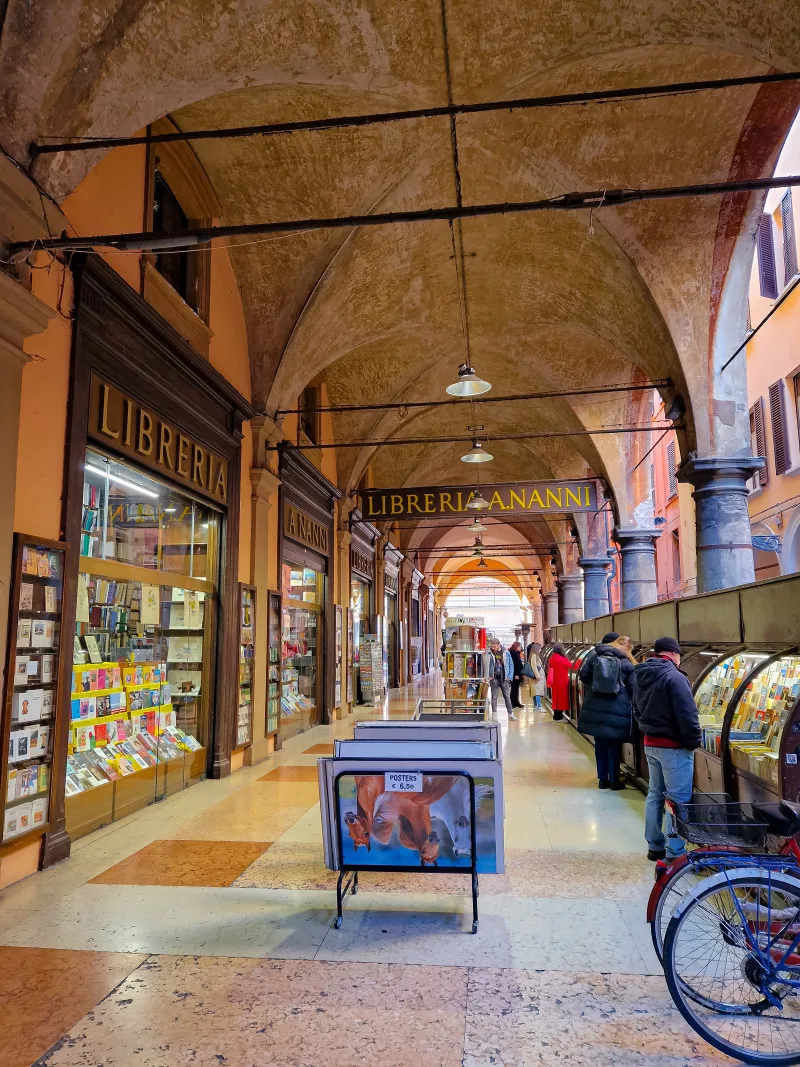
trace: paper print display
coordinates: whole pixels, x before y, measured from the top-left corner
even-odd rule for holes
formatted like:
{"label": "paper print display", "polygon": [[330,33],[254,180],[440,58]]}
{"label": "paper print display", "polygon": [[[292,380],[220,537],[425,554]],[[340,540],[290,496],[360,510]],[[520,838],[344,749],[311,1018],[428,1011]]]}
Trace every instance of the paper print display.
{"label": "paper print display", "polygon": [[29,611],[33,610],[33,585],[29,583],[21,583],[20,587],[19,610],[22,611]]}
{"label": "paper print display", "polygon": [[77,590],[76,623],[89,623],[90,619],[90,608],[86,576],[82,573],[78,573]]}
{"label": "paper print display", "polygon": [[142,584],[141,591],[140,620],[142,624],[149,625],[158,625],[160,620],[160,591],[158,586]]}
{"label": "paper print display", "polygon": [[17,626],[17,647],[29,648],[31,640],[32,624],[32,619],[19,619]]}
{"label": "paper print display", "polygon": [[[423,867],[430,866],[462,869],[471,867],[472,834],[469,780],[463,775],[424,773],[420,792],[386,791],[385,775],[342,775],[339,779],[339,803],[340,853],[344,863],[378,867],[393,866]],[[493,873],[497,870],[494,783],[491,778],[475,780],[477,863],[479,872]]]}
{"label": "paper print display", "polygon": [[183,637],[169,636],[168,641],[168,661],[175,663],[201,663],[203,656],[203,636],[190,636]]}
{"label": "paper print display", "polygon": [[186,589],[184,592],[184,624],[187,629],[198,629],[202,628],[203,622],[203,616],[198,592]]}
{"label": "paper print display", "polygon": [[55,646],[56,640],[56,623],[52,620],[45,620],[35,619],[32,624],[31,645],[36,648],[51,648]]}

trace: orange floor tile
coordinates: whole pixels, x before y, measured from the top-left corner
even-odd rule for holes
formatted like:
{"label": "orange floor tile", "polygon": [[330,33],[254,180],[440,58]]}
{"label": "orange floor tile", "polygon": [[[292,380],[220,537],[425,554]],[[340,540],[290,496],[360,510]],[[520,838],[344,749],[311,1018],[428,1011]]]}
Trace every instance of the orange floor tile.
{"label": "orange floor tile", "polygon": [[110,884],[216,887],[228,887],[270,846],[268,842],[200,840],[158,840],[145,847],[93,879],[93,883]]}
{"label": "orange floor tile", "polygon": [[257,780],[259,781],[280,781],[304,783],[318,782],[318,772],[316,766],[301,766],[285,765],[276,768]]}
{"label": "orange floor tile", "polygon": [[2,1012],[2,1052],[0,1059],[4,1067],[29,1067],[146,959],[145,955],[129,953],[111,953],[0,946],[0,1005],[4,1005]]}
{"label": "orange floor tile", "polygon": [[326,755],[333,756],[334,748],[333,744],[327,743],[323,743],[314,745],[304,751],[304,754],[314,754],[323,756]]}

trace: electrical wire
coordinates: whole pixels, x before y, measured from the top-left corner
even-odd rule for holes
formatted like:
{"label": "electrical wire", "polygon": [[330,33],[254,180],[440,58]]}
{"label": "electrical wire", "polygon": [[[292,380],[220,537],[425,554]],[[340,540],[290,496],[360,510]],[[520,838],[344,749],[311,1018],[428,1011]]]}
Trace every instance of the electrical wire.
{"label": "electrical wire", "polygon": [[[430,118],[497,112],[508,112],[595,103],[611,103],[623,100],[642,100],[663,97],[669,98],[683,95],[741,87],[775,84],[800,80],[800,72],[771,72],[766,74],[583,92],[477,103],[441,106],[400,111],[253,125],[212,130],[176,131],[166,133],[123,137],[86,136],[78,139],[77,135],[50,134],[30,145],[31,155],[77,152],[120,147],[181,141],[238,138],[357,127]],[[54,138],[62,138],[54,143],[47,143]]]}

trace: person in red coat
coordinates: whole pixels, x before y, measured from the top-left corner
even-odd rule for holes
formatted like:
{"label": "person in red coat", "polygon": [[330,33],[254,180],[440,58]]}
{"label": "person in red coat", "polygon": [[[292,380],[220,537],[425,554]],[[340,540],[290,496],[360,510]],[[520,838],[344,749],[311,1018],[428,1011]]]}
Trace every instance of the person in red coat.
{"label": "person in red coat", "polygon": [[564,654],[564,650],[562,644],[556,644],[550,657],[548,665],[548,683],[551,690],[551,700],[554,721],[563,720],[563,712],[569,710],[569,671],[572,666],[571,662]]}

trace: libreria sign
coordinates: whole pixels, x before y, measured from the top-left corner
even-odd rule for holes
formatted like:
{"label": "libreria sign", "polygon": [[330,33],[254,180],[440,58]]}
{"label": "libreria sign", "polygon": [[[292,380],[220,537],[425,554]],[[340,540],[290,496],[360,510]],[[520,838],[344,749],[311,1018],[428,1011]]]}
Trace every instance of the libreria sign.
{"label": "libreria sign", "polygon": [[[481,492],[489,503],[488,512],[541,513],[553,514],[597,511],[597,490],[595,481],[547,481],[531,483],[482,485]],[[471,514],[466,507],[476,492],[468,486],[455,487],[430,487],[410,489],[370,489],[361,492],[362,513],[365,519],[393,518],[400,519],[422,516],[443,517],[453,514]]]}

